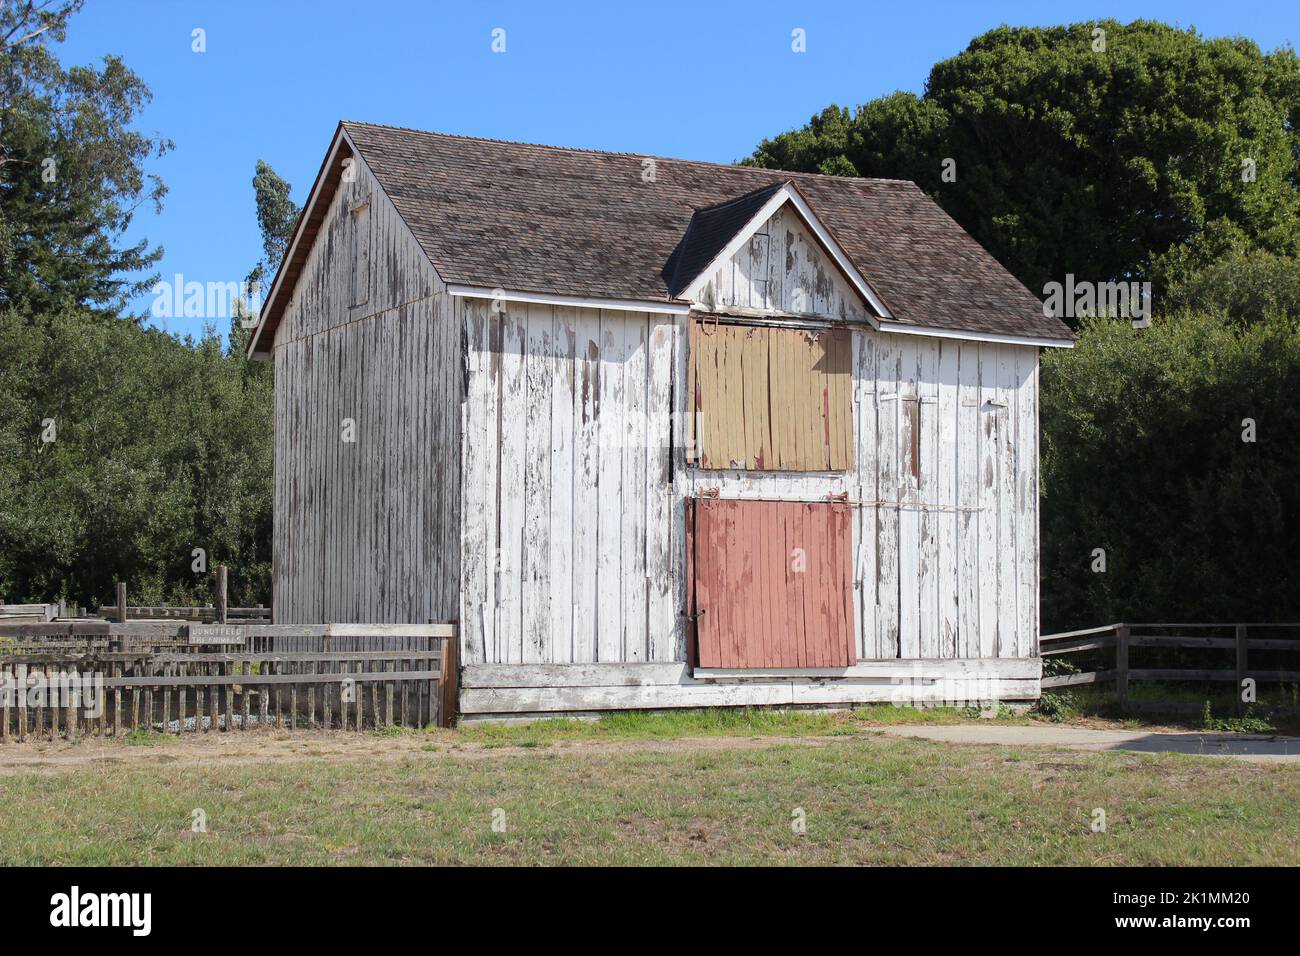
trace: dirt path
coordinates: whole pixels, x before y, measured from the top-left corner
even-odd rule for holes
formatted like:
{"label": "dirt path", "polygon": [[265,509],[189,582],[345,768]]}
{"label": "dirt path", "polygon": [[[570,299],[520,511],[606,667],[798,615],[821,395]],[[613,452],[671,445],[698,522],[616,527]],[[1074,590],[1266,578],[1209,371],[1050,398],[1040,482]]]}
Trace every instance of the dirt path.
{"label": "dirt path", "polygon": [[70,744],[60,740],[0,746],[0,776],[15,773],[129,766],[227,766],[277,762],[313,762],[338,763],[364,759],[394,760],[437,755],[458,759],[504,758],[531,754],[665,752],[760,749],[780,745],[828,746],[846,737],[816,736],[789,737],[769,736],[727,736],[654,740],[625,739],[558,742],[542,747],[460,742],[421,735],[382,737],[342,732],[297,732],[292,735],[252,731],[246,734],[174,737],[146,746],[131,746],[111,739]]}
{"label": "dirt path", "polygon": [[1300,763],[1300,737],[1251,735],[1207,732],[1161,732],[1088,728],[1057,725],[1047,726],[1000,726],[988,723],[950,725],[892,726],[881,729],[885,735],[960,744],[977,744],[1011,746],[1039,746],[1092,751],[1118,750],[1153,753],[1174,753],[1233,758],[1260,763]]}

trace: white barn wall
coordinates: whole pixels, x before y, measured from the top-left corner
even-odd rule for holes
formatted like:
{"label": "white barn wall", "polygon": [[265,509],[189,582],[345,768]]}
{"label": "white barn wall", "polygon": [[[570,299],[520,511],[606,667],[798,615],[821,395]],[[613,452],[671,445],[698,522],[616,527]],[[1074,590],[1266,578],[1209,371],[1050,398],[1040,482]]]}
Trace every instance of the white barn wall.
{"label": "white barn wall", "polygon": [[671,316],[509,303],[504,315],[490,314],[487,300],[461,298],[458,302],[468,344],[469,385],[464,411],[464,530],[462,542],[462,653],[465,664],[569,663],[670,661],[684,659],[684,623],[680,617],[672,555],[683,530],[668,479],[671,380],[676,336]]}
{"label": "white barn wall", "polygon": [[[783,473],[687,468],[682,447],[668,449],[670,421],[684,422],[685,390],[672,388],[674,417],[668,417],[670,381],[684,383],[685,319],[651,314],[509,304],[504,318],[489,314],[486,300],[465,299],[462,306],[469,350],[469,392],[465,411],[463,652],[470,683],[501,665],[537,663],[572,665],[686,661],[683,500],[709,490],[726,497],[823,501],[828,494],[847,495],[854,508],[855,604],[861,660],[1034,657],[1037,625],[1036,348],[854,330],[857,467],[845,473]],[[903,404],[920,402],[920,476],[911,476]],[[684,430],[673,428],[678,447]]]}

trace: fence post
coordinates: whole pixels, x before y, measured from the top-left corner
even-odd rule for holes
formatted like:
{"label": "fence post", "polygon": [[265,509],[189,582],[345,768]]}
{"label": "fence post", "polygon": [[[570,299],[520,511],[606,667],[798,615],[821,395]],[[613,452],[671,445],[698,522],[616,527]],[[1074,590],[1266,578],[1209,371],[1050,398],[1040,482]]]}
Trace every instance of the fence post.
{"label": "fence post", "polygon": [[1247,626],[1239,623],[1235,628],[1235,638],[1236,650],[1235,667],[1236,685],[1234,693],[1236,714],[1240,716],[1244,714],[1245,704],[1242,698],[1243,682],[1247,676],[1248,663]]}
{"label": "fence post", "polygon": [[1129,706],[1128,682],[1129,664],[1129,646],[1130,630],[1128,626],[1121,624],[1116,629],[1116,691],[1121,712],[1127,713]]}
{"label": "fence post", "polygon": [[443,648],[440,684],[441,698],[438,719],[439,726],[451,727],[455,716],[458,694],[459,664],[458,658],[459,628],[456,628],[450,638],[443,638]]}
{"label": "fence post", "polygon": [[217,623],[222,624],[228,623],[228,568],[223,564],[216,566],[216,609]]}
{"label": "fence post", "polygon": [[116,585],[117,615],[119,623],[126,624],[127,602],[126,584],[122,581],[118,581]]}

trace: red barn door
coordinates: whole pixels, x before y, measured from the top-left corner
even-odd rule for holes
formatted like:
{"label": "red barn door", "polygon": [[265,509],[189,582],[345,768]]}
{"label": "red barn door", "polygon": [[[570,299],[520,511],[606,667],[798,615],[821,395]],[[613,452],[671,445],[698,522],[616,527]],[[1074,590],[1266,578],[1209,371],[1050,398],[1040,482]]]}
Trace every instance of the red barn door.
{"label": "red barn door", "polygon": [[699,499],[688,502],[689,552],[697,668],[822,668],[851,666],[855,661],[852,595],[850,510],[847,504]]}

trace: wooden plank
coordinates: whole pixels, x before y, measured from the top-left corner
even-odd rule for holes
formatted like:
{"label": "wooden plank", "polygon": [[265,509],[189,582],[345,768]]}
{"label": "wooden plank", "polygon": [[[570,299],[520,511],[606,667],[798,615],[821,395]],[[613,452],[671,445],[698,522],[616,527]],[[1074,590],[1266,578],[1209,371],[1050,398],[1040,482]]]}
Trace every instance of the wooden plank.
{"label": "wooden plank", "polygon": [[[857,496],[860,501],[879,501],[876,429],[877,425],[876,387],[878,335],[871,330],[854,333],[855,353],[854,415],[856,460]],[[854,576],[856,629],[858,637],[858,657],[863,658],[877,657],[879,653],[879,636],[877,630],[875,594],[877,561],[878,506],[855,508],[855,549]]]}
{"label": "wooden plank", "polygon": [[1112,624],[1091,628],[1064,632],[1060,632],[1048,635],[1043,635],[1040,640],[1045,644],[1049,642],[1068,639],[1083,636],[1108,633],[1114,631],[1121,625],[1117,624]]}
{"label": "wooden plank", "polygon": [[462,652],[467,663],[488,661],[491,638],[487,613],[491,554],[490,535],[495,530],[488,519],[495,504],[495,493],[489,482],[489,460],[495,457],[494,427],[488,422],[489,359],[487,353],[489,324],[482,300],[463,300],[468,385],[464,413],[464,434],[462,467],[464,508],[461,544],[461,597]]}
{"label": "wooden plank", "polygon": [[551,399],[550,524],[548,535],[549,555],[550,609],[549,660],[553,662],[573,661],[574,557],[575,407],[575,359],[576,337],[574,309],[556,306],[552,309],[553,318],[550,395]]}
{"label": "wooden plank", "polygon": [[497,659],[507,663],[523,660],[522,597],[522,563],[524,548],[524,496],[518,493],[525,487],[525,437],[523,433],[527,420],[527,387],[525,363],[527,328],[527,305],[509,302],[507,314],[502,318],[502,349],[500,359],[498,437],[498,562],[496,614]]}
{"label": "wooden plank", "polygon": [[[697,680],[792,678],[829,679],[855,679],[933,681],[950,679],[971,680],[981,677],[1022,680],[1038,680],[1041,675],[1041,662],[1034,659],[945,659],[901,661],[897,659],[877,660],[860,660],[848,666],[809,668],[753,668],[743,669],[695,668],[691,676]],[[568,685],[565,673],[552,674],[549,684]],[[594,683],[615,684],[620,682],[611,675]],[[516,686],[542,686],[542,684],[524,683]]]}
{"label": "wooden plank", "polygon": [[853,403],[854,384],[853,373],[853,337],[848,329],[832,329],[826,336],[826,373],[832,442],[832,449],[830,466],[832,470],[850,470],[856,465],[854,442]]}
{"label": "wooden plank", "polygon": [[686,462],[693,463],[699,462],[703,438],[700,416],[702,407],[698,368],[700,324],[697,319],[685,319],[685,326],[687,334],[686,352],[687,367],[685,385],[686,396],[684,405],[686,441],[684,455]]}
{"label": "wooden plank", "polygon": [[1244,683],[1249,674],[1247,628],[1243,625],[1236,625],[1234,637],[1235,643],[1234,699],[1235,711],[1239,716],[1245,713],[1246,708],[1244,700]]}
{"label": "wooden plank", "polygon": [[1106,648],[1114,645],[1114,637],[1103,637],[1099,638],[1084,638],[1073,641],[1067,641],[1045,647],[1040,653],[1044,657]]}
{"label": "wooden plank", "polygon": [[[175,676],[147,675],[104,678],[105,688],[141,688],[147,691],[169,687],[184,686],[218,687],[227,689],[238,686],[267,686],[280,685],[301,686],[325,684],[341,684],[349,681],[366,684],[387,681],[391,676],[387,670],[359,670],[328,674],[304,672],[246,675],[232,672],[201,675],[185,675]],[[440,668],[431,670],[414,670],[406,673],[406,678],[413,680],[439,680],[443,674]],[[233,706],[228,698],[223,711],[228,715],[233,713]]]}
{"label": "wooden plank", "polygon": [[[998,655],[1005,657],[1019,656],[1022,638],[1018,631],[1020,619],[1018,605],[1017,559],[1019,551],[1016,495],[1018,393],[1015,372],[1015,346],[997,346],[997,396],[1002,407],[999,412],[1000,424],[997,500],[999,508],[998,553]],[[1026,637],[1023,641],[1027,647],[1030,640]]]}
{"label": "wooden plank", "polygon": [[[522,504],[525,511],[522,550],[522,614],[523,640],[521,661],[541,662],[552,658],[550,646],[552,617],[550,572],[552,553],[550,537],[552,527],[551,490],[552,464],[552,402],[551,389],[554,378],[553,318],[550,306],[530,305],[527,310],[526,363],[526,416],[524,478]],[[562,417],[571,424],[570,405],[562,409]],[[567,525],[560,525],[556,533],[568,531]]]}
{"label": "wooden plank", "polygon": [[938,532],[937,524],[952,506],[952,502],[939,487],[940,475],[951,463],[951,454],[945,453],[941,462],[938,442],[939,424],[937,419],[939,366],[941,340],[920,340],[922,347],[918,349],[917,414],[915,447],[918,455],[917,472],[918,575],[916,581],[918,596],[918,639],[919,653],[913,656],[931,658],[944,655],[939,614],[940,595],[952,587],[951,577],[940,579]]}
{"label": "wooden plank", "polygon": [[[683,707],[885,703],[897,702],[901,686],[888,679],[871,678],[854,680],[793,679],[756,681],[693,681],[671,685],[631,685],[465,689],[461,696],[462,710],[468,716],[495,714],[514,715],[639,709],[657,710]],[[1029,700],[1039,696],[1039,680],[991,679],[982,676],[978,681],[953,681],[954,688],[972,700],[988,695],[994,699]],[[933,691],[934,685],[919,685],[917,696]]]}
{"label": "wooden plank", "polygon": [[722,325],[717,328],[715,337],[719,342],[719,364],[720,408],[716,433],[716,444],[719,450],[715,466],[744,468],[748,457],[745,441],[743,396],[743,364],[741,330],[735,325]]}
{"label": "wooden plank", "polygon": [[1116,648],[1116,664],[1115,669],[1116,693],[1121,711],[1126,711],[1130,704],[1128,691],[1129,673],[1129,629],[1121,624],[1116,630],[1115,644]]}
{"label": "wooden plank", "polygon": [[899,503],[900,489],[898,433],[900,415],[901,357],[899,337],[881,336],[878,343],[879,371],[876,385],[877,421],[877,454],[879,499],[882,503],[878,509],[877,578],[875,589],[876,616],[878,621],[878,655],[883,658],[899,657],[900,640],[899,595]]}
{"label": "wooden plank", "polygon": [[920,579],[921,541],[919,514],[919,450],[920,446],[918,378],[921,358],[928,346],[907,335],[899,345],[900,358],[898,388],[900,404],[898,446],[899,461],[898,562],[899,597],[898,601],[899,657],[916,658],[922,656],[920,633],[920,597],[917,583]]}
{"label": "wooden plank", "polygon": [[1038,349],[1019,347],[1014,349],[1014,372],[1017,385],[1016,396],[1015,494],[1014,499],[1016,535],[1015,571],[1017,598],[1016,610],[1017,632],[1017,657],[1035,656],[1038,652],[1038,581],[1037,564],[1039,549],[1038,514]]}
{"label": "wooden plank", "polygon": [[743,454],[746,469],[771,468],[771,425],[769,385],[769,360],[768,349],[770,330],[748,327],[739,332],[741,351],[741,365],[740,384],[743,408],[741,428],[744,436]]}
{"label": "wooden plank", "polygon": [[697,630],[697,588],[699,580],[695,555],[696,516],[697,504],[696,499],[688,498],[683,501],[684,526],[682,568],[686,585],[684,609],[685,613],[687,641],[684,656],[686,664],[693,667],[699,665]]}
{"label": "wooden plank", "polygon": [[573,556],[573,649],[571,658],[575,663],[596,661],[597,585],[599,492],[598,488],[599,430],[597,418],[600,384],[600,312],[581,308],[576,316],[574,419]]}
{"label": "wooden plank", "polygon": [[[1238,647],[1236,638],[1215,638],[1184,635],[1180,636],[1152,635],[1130,635],[1130,646],[1141,646],[1194,649],[1213,649],[1234,650]],[[1245,644],[1249,650],[1270,650],[1293,651],[1300,650],[1300,643],[1295,640],[1248,638]],[[1043,655],[1054,652],[1058,645],[1053,644],[1051,652],[1045,647]]]}
{"label": "wooden plank", "polygon": [[999,469],[1002,458],[999,447],[1003,439],[1004,420],[998,402],[997,383],[997,346],[980,344],[978,358],[980,418],[977,473],[979,561],[978,571],[980,614],[979,656],[998,657],[999,573]]}
{"label": "wooden plank", "polygon": [[959,578],[959,530],[961,501],[959,496],[960,454],[961,448],[958,438],[960,399],[960,342],[941,339],[938,343],[936,422],[933,475],[935,483],[933,498],[950,510],[936,510],[929,517],[934,530],[934,556],[937,561],[935,580],[938,605],[936,624],[936,648],[940,657],[955,658],[963,654],[959,646],[959,627],[960,611],[958,600],[961,589]]}
{"label": "wooden plank", "polygon": [[1117,672],[1113,669],[1100,671],[1065,674],[1041,678],[1041,687],[1045,690],[1060,687],[1066,687],[1108,682],[1114,680]]}
{"label": "wooden plank", "polygon": [[[649,316],[647,347],[647,396],[643,413],[646,420],[645,520],[646,620],[647,660],[672,660],[676,655],[676,630],[681,611],[676,602],[675,570],[673,561],[674,539],[683,527],[674,506],[671,476],[674,410],[674,325]],[[667,408],[673,415],[662,414]]]}
{"label": "wooden plank", "polygon": [[655,408],[648,404],[649,374],[648,315],[630,312],[623,318],[623,447],[620,479],[621,510],[620,601],[621,643],[620,660],[641,662],[649,657],[647,611],[650,574],[647,562],[649,501],[651,493],[646,476],[651,468],[647,416],[663,419],[668,409],[667,400]]}
{"label": "wooden plank", "polygon": [[597,501],[598,526],[596,548],[597,606],[597,660],[621,660],[623,652],[622,606],[623,544],[623,459],[627,442],[624,401],[627,352],[625,313],[602,309],[600,316],[600,354],[596,414],[598,425]]}

